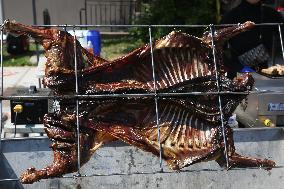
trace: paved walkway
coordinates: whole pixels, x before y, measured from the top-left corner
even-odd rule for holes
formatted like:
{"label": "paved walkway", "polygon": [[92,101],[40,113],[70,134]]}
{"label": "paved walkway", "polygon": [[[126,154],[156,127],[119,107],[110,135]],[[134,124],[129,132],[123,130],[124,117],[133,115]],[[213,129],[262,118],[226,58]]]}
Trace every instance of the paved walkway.
{"label": "paved walkway", "polygon": [[4,93],[5,95],[5,90],[10,87],[28,87],[31,85],[35,85],[38,87],[39,84],[37,76],[37,67],[4,67],[3,70],[3,83]]}

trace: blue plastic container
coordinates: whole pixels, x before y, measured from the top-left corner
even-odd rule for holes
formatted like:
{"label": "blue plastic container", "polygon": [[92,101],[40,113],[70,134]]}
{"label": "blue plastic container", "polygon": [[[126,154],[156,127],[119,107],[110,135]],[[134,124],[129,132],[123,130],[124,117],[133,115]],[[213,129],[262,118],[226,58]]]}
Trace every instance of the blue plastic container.
{"label": "blue plastic container", "polygon": [[239,72],[244,73],[248,73],[255,72],[255,70],[254,70],[248,66],[244,66],[242,70]]}
{"label": "blue plastic container", "polygon": [[99,31],[93,30],[89,30],[87,33],[87,41],[91,41],[92,45],[93,45],[93,49],[94,55],[98,55],[99,57],[101,50],[101,37]]}

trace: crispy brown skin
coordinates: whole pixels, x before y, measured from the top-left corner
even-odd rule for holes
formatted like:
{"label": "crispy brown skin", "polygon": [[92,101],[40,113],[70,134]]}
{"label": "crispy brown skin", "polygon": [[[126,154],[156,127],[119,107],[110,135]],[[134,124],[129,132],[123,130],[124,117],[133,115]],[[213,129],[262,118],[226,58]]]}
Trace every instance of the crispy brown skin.
{"label": "crispy brown skin", "polygon": [[[152,97],[121,98],[104,98],[80,101],[79,109],[81,165],[87,162],[93,153],[102,145],[117,140],[121,140],[136,147],[159,156],[160,150],[158,139],[158,129],[156,121],[158,115],[160,130],[160,140],[162,148],[162,157],[171,169],[178,170],[184,167],[203,161],[215,160],[221,166],[226,166],[226,161],[224,151],[225,147],[222,132],[218,96],[214,95],[191,95],[175,97],[160,97],[157,102],[158,114],[156,116],[155,102]],[[95,57],[76,43],[76,48],[79,94],[111,94],[140,93],[147,94],[155,91],[159,93],[192,92],[217,92],[215,77],[215,71],[211,45],[212,37],[209,32],[200,39],[180,32],[173,32],[153,44],[154,55],[156,83],[153,82],[151,60],[150,45],[144,45],[125,56],[112,61],[107,61],[99,57]],[[42,44],[46,52],[47,61],[46,66],[44,84],[55,91],[58,95],[75,93],[74,38],[66,32],[57,30],[32,27],[13,22],[6,21],[4,25],[6,30],[17,35],[21,34],[30,35]],[[32,183],[39,180],[54,177],[59,177],[64,174],[77,171],[77,157],[76,116],[75,101],[63,99],[60,103],[60,111],[45,116],[44,120],[45,130],[48,136],[53,142],[51,147],[54,152],[54,160],[52,164],[40,170],[31,168],[22,174],[21,183]],[[222,95],[222,109],[224,116],[226,138],[230,167],[262,167],[271,168],[275,166],[274,161],[243,157],[235,152],[232,129],[226,125],[226,121],[240,102],[247,95]],[[219,70],[220,89],[226,91],[246,91],[251,88],[254,82],[251,76],[247,75],[231,80],[225,77],[223,69],[222,53],[220,47],[223,41],[252,27],[253,23],[247,22],[241,25],[218,30],[213,38],[216,43],[217,54],[216,59]]]}

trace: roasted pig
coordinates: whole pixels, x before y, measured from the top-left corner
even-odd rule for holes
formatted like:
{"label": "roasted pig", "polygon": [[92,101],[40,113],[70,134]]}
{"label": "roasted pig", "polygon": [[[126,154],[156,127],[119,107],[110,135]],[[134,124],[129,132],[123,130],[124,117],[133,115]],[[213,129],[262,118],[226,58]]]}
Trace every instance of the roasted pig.
{"label": "roasted pig", "polygon": [[[255,81],[248,73],[232,80],[225,76],[222,57],[222,43],[231,37],[249,29],[255,25],[250,22],[217,30],[212,37],[211,32],[204,33],[201,39],[175,30],[163,38],[153,42],[153,51],[154,71],[152,66],[151,45],[147,44],[122,57],[112,61],[105,60],[86,51],[71,35],[64,31],[27,26],[14,22],[6,21],[4,25],[5,30],[16,35],[22,34],[31,36],[43,45],[47,59],[45,73],[44,84],[53,90],[58,95],[70,94],[97,95],[101,97],[79,100],[79,111],[80,135],[76,136],[77,120],[75,99],[71,100],[64,99],[60,101],[60,110],[46,115],[44,119],[45,130],[52,143],[51,147],[54,152],[54,160],[52,164],[40,170],[31,167],[21,175],[21,183],[32,183],[39,180],[54,177],[59,177],[64,174],[77,171],[77,142],[78,136],[80,141],[81,165],[87,162],[93,153],[104,144],[117,140],[122,141],[158,156],[162,147],[162,157],[171,169],[176,170],[199,162],[214,160],[221,166],[226,166],[225,144],[222,132],[222,121],[224,122],[228,157],[230,167],[262,167],[271,168],[275,166],[274,161],[244,157],[235,152],[232,129],[227,126],[227,120],[240,102],[246,97],[246,93],[228,94],[221,94],[221,106],[219,106],[218,91],[237,92],[249,91]],[[108,96],[114,94],[131,94],[138,93],[143,95],[126,97],[122,95],[118,97]],[[175,94],[197,92],[204,93],[200,95],[176,95]],[[155,94],[159,97],[155,103],[155,96],[145,94]],[[214,54],[218,71],[216,72],[214,61]],[[216,52],[213,54],[213,39]],[[160,142],[159,144],[158,131],[160,127]],[[220,107],[223,113],[223,121],[221,118]],[[218,78],[219,85],[217,87],[216,73]],[[78,85],[75,86],[76,74]]]}

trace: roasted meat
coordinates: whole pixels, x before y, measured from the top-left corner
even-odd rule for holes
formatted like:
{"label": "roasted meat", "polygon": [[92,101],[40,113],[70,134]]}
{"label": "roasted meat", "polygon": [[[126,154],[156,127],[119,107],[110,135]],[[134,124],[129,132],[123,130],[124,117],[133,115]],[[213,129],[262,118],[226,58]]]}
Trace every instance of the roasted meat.
{"label": "roasted meat", "polygon": [[261,72],[265,74],[267,74],[273,76],[284,76],[284,66],[282,65],[277,64],[274,66],[272,66],[266,69],[262,69]]}
{"label": "roasted meat", "polygon": [[[58,95],[68,94],[97,95],[89,99],[79,100],[79,111],[80,135],[76,137],[76,100],[60,100],[60,111],[45,116],[44,120],[45,130],[52,143],[51,147],[54,152],[54,160],[52,164],[40,170],[33,168],[28,169],[21,177],[22,183],[32,183],[41,179],[61,176],[77,170],[77,139],[80,139],[81,164],[86,163],[94,152],[102,145],[116,140],[120,140],[146,151],[159,156],[161,142],[162,156],[172,170],[178,170],[190,165],[203,161],[215,160],[220,166],[226,166],[225,145],[222,130],[222,121],[224,121],[229,163],[229,167],[262,167],[271,168],[276,165],[273,161],[244,157],[235,152],[233,137],[233,131],[227,125],[227,120],[239,103],[246,97],[246,93],[226,94],[221,94],[221,106],[219,106],[219,91],[236,92],[248,91],[254,83],[253,79],[248,73],[232,80],[225,76],[222,57],[222,42],[252,27],[253,23],[249,22],[236,26],[225,28],[215,31],[213,37],[209,31],[201,38],[175,31],[153,43],[153,49],[154,71],[152,67],[151,45],[147,44],[122,57],[112,61],[108,61],[93,55],[84,49],[71,35],[66,32],[55,29],[47,29],[27,26],[14,22],[6,21],[4,25],[6,31],[16,34],[22,34],[29,35],[42,44],[46,52],[47,61],[45,73],[44,84],[53,90]],[[216,52],[217,74],[215,68],[212,47],[212,40],[214,40]],[[109,94],[130,94],[138,93],[143,95],[137,96],[109,96]],[[76,75],[78,76],[78,86],[75,85]],[[160,127],[160,143],[157,135]],[[220,107],[223,113],[223,120],[221,120]],[[196,95],[184,93],[201,92]],[[217,85],[216,73],[218,77],[219,89]],[[153,70],[155,74],[155,80],[153,76]]]}

